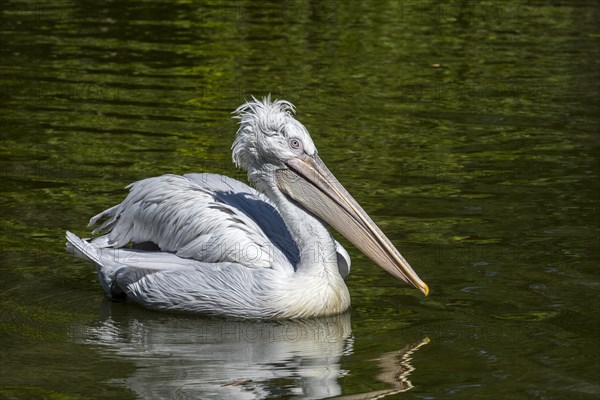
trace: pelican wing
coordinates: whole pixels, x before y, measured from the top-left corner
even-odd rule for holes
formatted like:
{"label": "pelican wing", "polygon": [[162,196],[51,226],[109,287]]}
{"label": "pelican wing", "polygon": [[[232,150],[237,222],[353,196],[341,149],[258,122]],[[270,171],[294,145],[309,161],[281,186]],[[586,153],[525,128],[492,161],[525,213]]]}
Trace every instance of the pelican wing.
{"label": "pelican wing", "polygon": [[196,260],[208,263],[232,262],[251,268],[275,268],[293,270],[299,258],[298,249],[276,208],[268,198],[243,183],[224,176],[213,174],[189,174],[184,176],[166,175],[139,181],[128,186],[130,193],[122,203],[97,215],[90,220],[90,227],[102,219],[107,218],[93,233],[104,232],[104,236],[94,239],[93,243],[102,247],[121,248],[130,244],[154,243],[162,252],[174,253],[177,257]]}
{"label": "pelican wing", "polygon": [[[102,287],[107,295],[113,298],[126,297],[150,308],[247,317],[247,318],[274,317],[277,311],[272,309],[268,298],[260,296],[262,287],[270,281],[277,281],[282,273],[270,268],[248,268],[238,263],[221,262],[217,263],[209,263],[191,259],[184,259],[172,253],[150,251],[127,248],[107,248],[80,238],[67,231],[68,249],[79,257],[91,260],[96,266]],[[234,290],[223,290],[225,284]]]}

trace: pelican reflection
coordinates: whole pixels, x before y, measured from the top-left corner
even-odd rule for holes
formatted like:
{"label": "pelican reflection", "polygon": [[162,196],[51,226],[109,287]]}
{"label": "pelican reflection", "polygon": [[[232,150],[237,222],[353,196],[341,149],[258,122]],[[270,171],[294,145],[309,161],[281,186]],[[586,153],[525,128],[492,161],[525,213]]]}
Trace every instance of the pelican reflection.
{"label": "pelican reflection", "polygon": [[[349,312],[328,317],[303,320],[251,321],[162,314],[107,301],[102,305],[101,320],[77,330],[76,341],[88,344],[103,345],[107,351],[137,366],[134,373],[124,379],[125,385],[139,396],[147,399],[170,398],[216,398],[259,399],[273,397],[329,398],[341,396],[341,379],[353,371],[344,370],[342,360],[353,353],[353,339]],[[424,339],[407,345],[400,350],[386,353],[371,362],[379,368],[378,380],[389,385],[390,389],[342,397],[347,398],[379,398],[411,389],[410,376],[413,371],[410,355],[428,341]]]}

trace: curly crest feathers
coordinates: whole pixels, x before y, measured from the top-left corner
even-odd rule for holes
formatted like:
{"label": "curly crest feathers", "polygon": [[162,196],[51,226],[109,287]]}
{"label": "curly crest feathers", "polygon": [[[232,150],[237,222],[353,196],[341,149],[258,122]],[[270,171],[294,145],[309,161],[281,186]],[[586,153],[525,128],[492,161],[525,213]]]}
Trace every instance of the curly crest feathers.
{"label": "curly crest feathers", "polygon": [[294,119],[295,108],[293,104],[284,100],[279,100],[271,101],[270,94],[261,101],[257,99],[253,96],[251,101],[246,102],[237,108],[234,112],[235,118],[240,120],[240,126],[237,132],[235,140],[232,146],[232,150],[233,160],[237,167],[247,170],[249,173],[265,161],[265,154],[261,154],[261,144],[264,140],[264,136],[270,137],[278,135],[285,137],[287,136],[284,127],[292,121],[298,123]]}
{"label": "curly crest feathers", "polygon": [[267,122],[269,114],[275,114],[286,113],[292,116],[295,114],[295,106],[291,103],[285,100],[279,100],[271,101],[270,93],[261,101],[252,96],[252,100],[241,105],[232,113],[237,115],[233,117],[241,120],[241,124],[250,120],[261,121]]}

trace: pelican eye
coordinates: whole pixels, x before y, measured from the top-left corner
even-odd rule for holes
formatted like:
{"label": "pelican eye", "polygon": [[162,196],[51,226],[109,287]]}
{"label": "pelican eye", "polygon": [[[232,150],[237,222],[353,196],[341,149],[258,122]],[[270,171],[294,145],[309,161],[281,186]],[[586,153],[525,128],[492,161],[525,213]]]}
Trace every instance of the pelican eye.
{"label": "pelican eye", "polygon": [[299,140],[297,139],[290,139],[289,144],[291,148],[295,149],[299,149],[301,146],[301,144]]}

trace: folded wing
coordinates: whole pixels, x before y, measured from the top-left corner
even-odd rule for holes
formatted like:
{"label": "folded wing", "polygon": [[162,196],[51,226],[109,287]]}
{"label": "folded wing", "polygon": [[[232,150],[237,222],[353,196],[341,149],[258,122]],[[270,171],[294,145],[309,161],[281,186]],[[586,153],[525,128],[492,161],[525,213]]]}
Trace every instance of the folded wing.
{"label": "folded wing", "polygon": [[227,262],[237,263],[250,268],[272,268],[293,270],[299,259],[298,249],[276,208],[268,198],[243,183],[221,175],[211,174],[189,174],[184,176],[165,175],[136,182],[129,186],[130,193],[122,203],[97,215],[90,220],[90,227],[102,219],[107,218],[93,233],[102,232],[106,234],[92,241],[96,244],[104,247],[121,248],[131,243],[139,245],[155,244],[160,251],[173,253],[177,256],[210,263]]}

